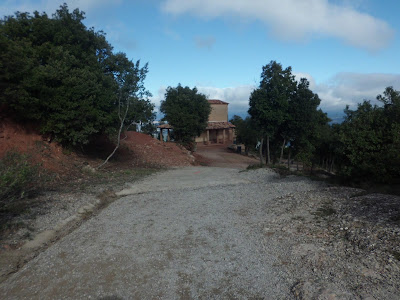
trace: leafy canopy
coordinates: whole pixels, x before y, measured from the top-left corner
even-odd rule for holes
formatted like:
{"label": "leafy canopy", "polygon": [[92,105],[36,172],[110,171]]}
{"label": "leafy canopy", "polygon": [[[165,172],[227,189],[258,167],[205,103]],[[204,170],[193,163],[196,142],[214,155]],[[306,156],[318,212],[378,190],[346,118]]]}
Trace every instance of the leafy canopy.
{"label": "leafy canopy", "polygon": [[[311,162],[313,156],[317,146],[320,142],[319,137],[322,130],[329,120],[324,112],[318,109],[320,102],[318,95],[313,93],[310,89],[308,80],[302,77],[297,83],[290,67],[283,69],[282,65],[272,60],[270,63],[263,67],[259,87],[250,95],[248,112],[252,119],[254,128],[258,128],[260,140],[267,136],[267,149],[276,154],[280,148],[282,153],[285,144],[292,150],[296,157],[306,163]],[[272,147],[268,144],[272,141]],[[271,160],[268,153],[268,161]]]}
{"label": "leafy canopy", "polygon": [[[126,58],[124,53],[113,54],[112,47],[106,40],[103,32],[97,32],[83,24],[84,13],[76,9],[71,13],[65,3],[50,17],[46,14],[36,12],[32,15],[18,12],[13,16],[4,17],[0,23],[0,102],[16,119],[33,121],[39,124],[42,133],[50,136],[65,145],[81,145],[86,144],[97,135],[113,131],[119,125],[118,114],[119,110],[130,101],[134,102],[129,111],[127,123],[145,119],[152,116],[153,105],[145,98],[149,95],[144,88],[143,84],[147,71],[147,64],[142,68]],[[140,113],[135,109],[142,109]]]}
{"label": "leafy canopy", "polygon": [[238,143],[242,143],[245,145],[246,151],[250,148],[254,148],[255,147],[257,143],[258,131],[256,130],[252,120],[248,115],[245,119],[242,119],[239,115],[234,115],[232,119],[230,121],[235,127],[236,138]]}
{"label": "leafy canopy", "polygon": [[387,87],[382,95],[378,95],[376,99],[384,103],[383,107],[375,105],[371,105],[370,101],[365,101],[357,106],[356,110],[345,109],[345,120],[340,126],[339,140],[341,153],[340,158],[340,174],[346,178],[350,178],[360,180],[373,180],[379,182],[392,182],[397,179],[400,179],[400,158],[399,154],[400,144],[400,92],[395,90],[391,87]]}
{"label": "leafy canopy", "polygon": [[275,61],[271,61],[268,65],[264,66],[262,70],[260,84],[258,89],[254,90],[250,96],[248,113],[261,130],[261,134],[271,136],[275,134],[280,126],[287,118],[287,111],[290,99],[294,93],[296,88],[296,82],[291,72],[291,67],[283,69],[281,64],[280,64]]}
{"label": "leafy canopy", "polygon": [[206,128],[209,115],[211,111],[211,107],[206,98],[206,96],[198,92],[196,88],[191,89],[188,87],[182,87],[180,84],[176,87],[168,87],[166,91],[165,98],[161,103],[160,111],[164,114],[164,118],[173,128],[174,136],[176,140],[184,144],[189,144],[193,142],[195,137],[200,135]]}

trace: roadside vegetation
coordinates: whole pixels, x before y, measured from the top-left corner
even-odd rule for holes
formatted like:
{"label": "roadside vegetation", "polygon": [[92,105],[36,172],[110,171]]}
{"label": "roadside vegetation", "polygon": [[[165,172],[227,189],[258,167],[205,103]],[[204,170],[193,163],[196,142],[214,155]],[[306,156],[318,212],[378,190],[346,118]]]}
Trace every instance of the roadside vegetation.
{"label": "roadside vegetation", "polygon": [[43,179],[44,175],[40,173],[40,170],[38,165],[31,162],[28,156],[17,152],[8,152],[0,161],[0,214],[5,213],[18,214],[26,208],[24,203],[28,197],[32,196],[33,193],[37,192],[43,185]]}
{"label": "roadside vegetation", "polygon": [[[103,32],[88,28],[83,23],[86,14],[78,9],[71,11],[65,3],[51,16],[38,12],[30,13],[19,12],[3,18],[0,23],[0,117],[12,117],[15,122],[34,125],[48,142],[57,142],[63,146],[65,152],[88,149],[97,141],[105,137],[114,145],[104,157],[106,163],[115,153],[124,137],[124,132],[138,126],[151,135],[155,129],[152,122],[155,118],[154,106],[149,99],[151,95],[144,84],[148,71],[148,65],[128,58],[125,53],[115,52]],[[327,115],[319,107],[321,98],[310,89],[310,83],[303,77],[297,82],[290,67],[285,68],[274,60],[262,67],[259,86],[250,94],[248,116],[244,119],[235,115],[231,121],[236,126],[237,142],[245,144],[245,152],[254,151],[257,147],[261,165],[282,166],[285,160],[289,170],[293,161],[301,162],[303,170],[312,171],[319,168],[335,174],[345,182],[396,184],[400,183],[400,92],[388,87],[376,99],[382,104],[377,106],[366,100],[353,110],[346,106],[344,121],[340,124],[331,124]],[[173,127],[173,138],[191,150],[195,148],[194,137],[204,131],[211,109],[206,97],[195,88],[179,86],[168,87],[160,108],[165,120]],[[38,166],[31,162],[26,155],[11,152],[0,160],[0,205],[3,210],[39,189],[43,181]]]}
{"label": "roadside vegetation", "polygon": [[236,126],[237,142],[245,144],[246,154],[250,150],[258,152],[261,165],[277,166],[281,167],[284,159],[289,170],[294,161],[301,163],[303,171],[313,172],[317,169],[324,170],[331,174],[335,174],[340,181],[349,184],[380,184],[398,185],[400,181],[400,92],[388,87],[377,98],[381,105],[372,105],[370,100],[365,100],[353,111],[347,106],[344,110],[345,116],[342,124],[330,124],[330,120],[324,112],[319,108],[320,100],[317,94],[311,91],[307,79],[302,78],[297,82],[289,66],[285,69],[275,60],[263,67],[259,87],[252,92],[249,101],[248,117],[244,119],[235,115],[230,121]]}
{"label": "roadside vegetation", "polygon": [[139,60],[135,62],[126,57],[125,53],[116,53],[107,41],[104,33],[85,26],[82,22],[85,14],[78,9],[71,12],[64,3],[51,17],[44,13],[36,12],[32,15],[18,12],[13,16],[4,17],[0,23],[0,103],[2,112],[12,116],[18,121],[38,124],[42,134],[66,147],[81,148],[102,135],[111,136],[115,139],[119,139],[119,134],[133,125],[140,123],[149,124],[154,118],[153,105],[148,99],[150,94],[144,86],[144,81],[148,72],[148,64],[141,65]]}
{"label": "roadside vegetation", "polygon": [[[125,53],[114,51],[104,32],[84,26],[85,13],[77,9],[70,11],[67,4],[62,4],[54,14],[17,12],[13,15],[3,17],[0,21],[0,117],[1,123],[11,121],[35,132],[39,131],[43,138],[42,144],[55,143],[63,146],[62,154],[68,155],[75,151],[82,161],[89,160],[98,167],[104,165],[88,156],[92,154],[99,158],[108,160],[116,151],[126,130],[135,130],[138,125],[147,132],[154,130],[152,122],[155,118],[154,106],[149,99],[151,95],[144,85],[149,65],[129,59]],[[54,184],[58,184],[60,189],[67,187],[66,178],[46,182],[43,175],[44,171],[38,163],[42,161],[40,151],[32,152],[32,160],[29,154],[22,154],[16,149],[8,152],[3,151],[0,160],[0,210],[2,219],[6,220],[10,216],[20,214],[35,203],[29,197],[45,188],[52,188]],[[69,179],[78,190],[102,180],[112,181],[116,178],[124,177],[126,170],[96,172],[92,166],[87,166],[87,173],[78,165],[77,170]],[[147,172],[128,173],[129,177],[145,176]],[[77,185],[75,173],[82,178]],[[47,156],[54,154],[48,149]]]}

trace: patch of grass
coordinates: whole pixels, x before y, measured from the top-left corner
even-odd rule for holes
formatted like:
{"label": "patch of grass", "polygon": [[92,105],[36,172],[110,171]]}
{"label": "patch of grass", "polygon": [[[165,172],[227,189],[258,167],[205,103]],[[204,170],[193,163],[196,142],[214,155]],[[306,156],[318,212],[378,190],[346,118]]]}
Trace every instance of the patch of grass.
{"label": "patch of grass", "polygon": [[124,170],[123,173],[125,175],[130,175],[134,174],[133,170],[127,169],[129,170]]}
{"label": "patch of grass", "polygon": [[97,188],[100,184],[104,188],[122,189],[125,182],[134,182],[152,174],[156,172],[162,171],[162,169],[138,168],[134,168],[130,169],[114,169],[108,170],[106,169],[96,170],[96,172],[87,174],[82,172],[84,176],[80,179],[76,181],[70,182],[66,182],[61,186],[58,187],[59,190],[69,191],[70,190],[78,190],[82,192],[92,193],[94,190],[97,194]]}
{"label": "patch of grass", "polygon": [[286,171],[288,170],[287,166],[278,164],[274,164],[270,166],[272,169],[282,170],[286,170]]}
{"label": "patch of grass", "polygon": [[265,165],[259,163],[257,164],[252,164],[247,167],[246,170],[253,170],[263,168],[265,168]]}
{"label": "patch of grass", "polygon": [[24,222],[20,221],[16,222],[6,222],[5,220],[1,220],[3,221],[0,224],[0,231],[1,233],[5,232],[9,232],[16,231],[21,228],[23,228],[26,226]]}
{"label": "patch of grass", "polygon": [[325,218],[333,215],[337,213],[337,212],[330,204],[326,204],[321,207],[317,209],[317,210],[314,214],[318,216],[318,217]]}
{"label": "patch of grass", "polygon": [[65,155],[69,155],[68,156],[72,154],[73,152],[73,150],[72,149],[63,147],[62,149],[62,153]]}
{"label": "patch of grass", "polygon": [[0,161],[0,212],[11,212],[14,214],[22,213],[25,208],[29,206],[29,201],[26,201],[31,195],[43,187],[43,176],[41,176],[38,165],[31,162],[28,156],[14,151],[9,151]]}
{"label": "patch of grass", "polygon": [[36,148],[40,150],[44,149],[48,149],[50,148],[48,144],[46,142],[38,140],[37,140],[33,142],[35,143],[34,144]]}
{"label": "patch of grass", "polygon": [[105,173],[103,173],[96,170],[96,172],[87,172],[87,175],[90,175],[99,179],[107,178],[109,176]]}
{"label": "patch of grass", "polygon": [[295,173],[297,172],[289,170],[288,170],[287,166],[274,164],[269,167],[272,169],[282,177],[284,178],[285,177],[291,175],[300,175]]}
{"label": "patch of grass", "polygon": [[391,253],[394,257],[396,259],[399,261],[400,261],[400,252],[394,251],[391,252]]}

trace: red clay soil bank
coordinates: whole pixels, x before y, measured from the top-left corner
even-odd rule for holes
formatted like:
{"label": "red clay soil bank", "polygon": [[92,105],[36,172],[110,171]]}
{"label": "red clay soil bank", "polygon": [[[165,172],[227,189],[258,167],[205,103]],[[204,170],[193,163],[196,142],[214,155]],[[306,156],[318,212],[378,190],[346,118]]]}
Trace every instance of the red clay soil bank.
{"label": "red clay soil bank", "polygon": [[33,161],[42,165],[46,169],[50,170],[57,173],[62,172],[64,168],[62,164],[70,164],[72,154],[68,157],[62,153],[62,147],[55,143],[50,143],[43,138],[33,127],[26,125],[20,125],[11,120],[5,119],[0,122],[0,158],[3,158],[7,152],[12,151],[28,154]]}
{"label": "red clay soil bank", "polygon": [[[4,119],[0,121],[0,159],[9,151],[17,151],[21,153],[27,153],[35,163],[41,164],[44,168],[62,176],[78,175],[81,171],[83,166],[88,164],[93,167],[99,166],[102,160],[93,156],[85,156],[82,154],[71,153],[64,151],[62,147],[55,142],[49,142],[34,129],[30,126],[26,125],[20,125],[9,119]],[[105,168],[157,167],[189,166],[194,163],[195,158],[185,149],[173,143],[163,143],[145,134],[134,132],[127,132],[127,138],[121,142],[121,147],[115,156]],[[103,156],[112,151],[113,147],[106,139],[101,139],[97,146],[103,149]]]}
{"label": "red clay soil bank", "polygon": [[141,165],[150,165],[163,167],[186,166],[194,165],[195,158],[184,148],[172,142],[162,142],[148,135],[136,132],[126,132],[127,138],[122,141],[121,146],[127,148],[131,154],[131,158],[134,164]]}

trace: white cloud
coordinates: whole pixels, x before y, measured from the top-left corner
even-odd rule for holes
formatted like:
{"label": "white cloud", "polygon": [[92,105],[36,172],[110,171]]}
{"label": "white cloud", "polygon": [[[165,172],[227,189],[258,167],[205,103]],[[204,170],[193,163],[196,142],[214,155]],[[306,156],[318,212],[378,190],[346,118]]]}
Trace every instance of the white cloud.
{"label": "white cloud", "polygon": [[331,36],[342,40],[351,45],[373,51],[384,48],[390,42],[395,32],[386,22],[365,13],[360,12],[349,6],[341,6],[331,3],[327,0],[212,0],[165,0],[162,7],[165,12],[176,15],[189,13],[196,16],[210,18],[227,17],[236,17],[247,20],[257,20],[269,25],[274,35],[282,39],[299,40],[312,36]]}
{"label": "white cloud", "polygon": [[206,95],[208,99],[218,99],[229,103],[229,115],[232,116],[233,114],[246,115],[248,108],[249,97],[251,93],[256,87],[252,85],[241,85],[243,86],[229,87],[224,88],[210,87],[203,87],[201,86],[197,87],[200,93],[202,93]]}
{"label": "white cloud", "polygon": [[155,108],[156,112],[159,112],[159,109],[161,101],[164,100],[165,96],[165,91],[166,93],[167,86],[162,86],[158,88],[157,94],[153,94],[152,98],[151,96],[151,101],[155,104]]}
{"label": "white cloud", "polygon": [[[208,99],[218,99],[229,103],[229,116],[232,116],[234,114],[238,114],[243,116],[247,114],[249,97],[255,86],[251,85],[241,85],[243,86],[220,88],[214,87],[196,86],[199,92],[206,95]],[[164,98],[167,86],[161,86],[158,90],[157,94],[152,97],[152,101],[156,106],[156,111],[158,114],[159,110],[160,103]]]}
{"label": "white cloud", "polygon": [[[340,121],[344,108],[348,105],[353,109],[364,100],[370,100],[374,104],[379,104],[376,100],[376,96],[383,93],[384,89],[388,86],[393,86],[395,90],[400,90],[400,74],[389,74],[375,73],[371,74],[351,73],[347,72],[339,73],[326,82],[322,83],[317,83],[309,73],[293,72],[297,80],[303,77],[307,79],[310,83],[310,88],[313,92],[318,94],[321,100],[320,108],[334,118],[337,117]],[[248,110],[248,103],[250,94],[257,87],[254,85],[240,85],[242,86],[220,88],[216,87],[198,86],[198,91],[206,95],[208,99],[219,99],[229,103],[229,118],[236,114],[245,117]],[[162,99],[163,101],[167,86],[161,86],[158,91],[152,98],[152,102],[156,104],[157,113]]]}
{"label": "white cloud", "polygon": [[316,88],[316,83],[314,79],[310,74],[306,73],[296,72],[292,72],[292,73],[295,77],[298,82],[301,78],[305,78],[309,81],[310,85],[309,87],[312,91],[313,90]]}
{"label": "white cloud", "polygon": [[391,74],[375,73],[365,74],[357,73],[343,72],[337,74],[326,82],[317,84],[311,75],[306,73],[294,73],[297,79],[304,77],[310,81],[310,89],[319,95],[321,102],[320,106],[325,112],[334,111],[339,111],[344,109],[347,104],[352,108],[356,108],[356,105],[364,100],[371,100],[372,103],[378,103],[376,100],[376,96],[383,93],[384,89],[389,86],[393,86],[396,90],[400,90],[400,74]]}

